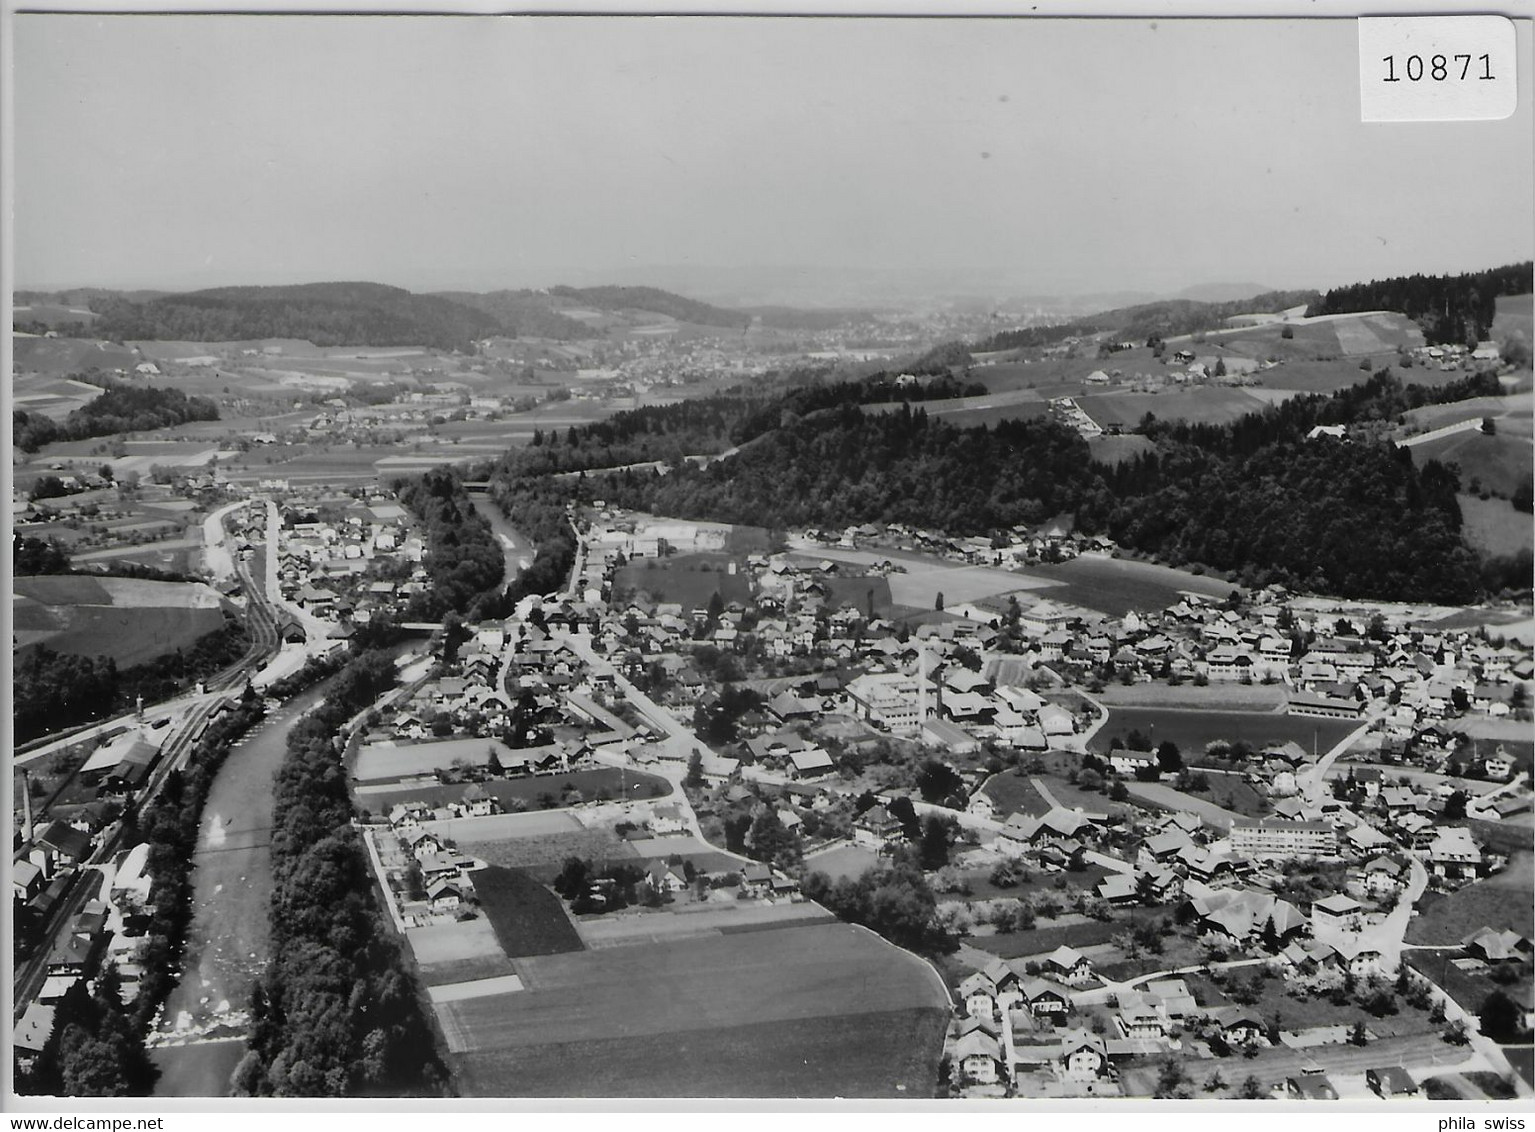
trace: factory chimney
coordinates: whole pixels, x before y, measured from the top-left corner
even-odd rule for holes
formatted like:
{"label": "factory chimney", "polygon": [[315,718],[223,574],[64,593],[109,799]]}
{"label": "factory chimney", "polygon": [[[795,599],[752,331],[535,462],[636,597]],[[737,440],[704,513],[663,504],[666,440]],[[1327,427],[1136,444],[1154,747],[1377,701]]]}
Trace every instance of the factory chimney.
{"label": "factory chimney", "polygon": [[21,789],[24,811],[24,830],[25,844],[32,844],[34,836],[34,823],[30,793],[29,771],[24,767],[20,771],[21,779]]}
{"label": "factory chimney", "polygon": [[925,643],[919,652],[917,674],[919,705],[919,725],[924,724],[929,721],[931,712],[928,695],[927,673],[929,653]]}

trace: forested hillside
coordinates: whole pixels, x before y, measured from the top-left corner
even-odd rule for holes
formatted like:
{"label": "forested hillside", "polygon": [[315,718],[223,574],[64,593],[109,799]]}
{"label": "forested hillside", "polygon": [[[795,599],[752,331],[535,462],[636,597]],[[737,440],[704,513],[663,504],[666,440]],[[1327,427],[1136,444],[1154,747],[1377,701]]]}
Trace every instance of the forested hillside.
{"label": "forested hillside", "polygon": [[1278,311],[1314,302],[1319,297],[1315,290],[1269,292],[1234,301],[1214,303],[1183,299],[1162,301],[1116,309],[1050,326],[1031,327],[1001,332],[972,346],[974,353],[1050,345],[1071,337],[1111,332],[1128,341],[1144,342],[1154,337],[1163,338],[1219,328],[1231,317],[1242,314]]}
{"label": "forested hillside", "polygon": [[1458,343],[1473,344],[1490,336],[1498,296],[1527,294],[1532,290],[1535,265],[1528,261],[1484,271],[1447,276],[1415,275],[1376,280],[1330,290],[1312,305],[1307,314],[1316,315],[1376,310],[1398,311],[1417,321],[1430,344]]}
{"label": "forested hillside", "polygon": [[216,403],[207,398],[188,395],[179,389],[136,387],[108,382],[101,394],[59,422],[37,413],[24,410],[13,410],[13,442],[23,451],[34,452],[44,445],[53,442],[172,427],[192,421],[219,420],[219,412]]}
{"label": "forested hillside", "polygon": [[359,281],[270,287],[229,287],[167,296],[140,303],[118,300],[104,302],[94,333],[116,340],[149,339],[216,341],[280,338],[306,339],[320,346],[356,345],[385,346],[421,345],[445,349],[468,349],[475,339],[503,332],[502,323],[493,316],[438,296],[414,294],[399,288]]}
{"label": "forested hillside", "polygon": [[[493,473],[493,491],[508,509],[530,512],[512,521],[563,521],[563,504],[577,496],[679,517],[771,526],[842,526],[865,522],[900,522],[962,535],[985,535],[1073,511],[1084,531],[1106,533],[1125,547],[1171,562],[1229,572],[1248,585],[1276,583],[1340,596],[1459,603],[1521,582],[1520,563],[1484,562],[1461,541],[1457,472],[1436,462],[1415,463],[1412,454],[1383,440],[1379,427],[1410,407],[1485,394],[1488,377],[1475,376],[1439,389],[1407,385],[1385,370],[1360,386],[1335,395],[1299,397],[1225,425],[1166,425],[1149,418],[1141,428],[1155,448],[1115,467],[1093,463],[1087,444],[1076,432],[1047,419],[1004,421],[991,428],[962,429],[928,417],[917,403],[886,414],[864,414],[856,406],[885,380],[795,390],[776,398],[721,398],[624,414],[508,457]],[[735,455],[702,468],[683,462],[663,476],[636,470],[602,474],[592,470],[726,439],[742,445]],[[1353,441],[1305,439],[1314,424],[1359,425]],[[550,480],[547,471],[588,470],[581,479]],[[560,577],[551,561],[546,580]]]}
{"label": "forested hillside", "polygon": [[585,324],[562,314],[552,308],[548,294],[527,290],[502,290],[486,293],[453,291],[435,293],[438,297],[487,314],[501,325],[503,334],[513,337],[533,337],[560,340],[575,340],[593,337],[593,330]]}
{"label": "forested hillside", "polygon": [[750,322],[750,316],[741,312],[718,307],[656,288],[639,286],[603,286],[580,288],[557,286],[550,289],[550,294],[566,298],[603,310],[637,309],[666,315],[675,319],[703,325],[743,330]]}

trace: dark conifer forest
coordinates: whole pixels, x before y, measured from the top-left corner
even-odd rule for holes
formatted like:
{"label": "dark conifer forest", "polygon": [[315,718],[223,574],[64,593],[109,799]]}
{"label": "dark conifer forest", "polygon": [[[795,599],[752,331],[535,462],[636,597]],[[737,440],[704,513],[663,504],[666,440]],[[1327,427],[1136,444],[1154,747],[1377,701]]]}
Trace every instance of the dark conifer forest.
{"label": "dark conifer forest", "polygon": [[[1409,385],[1386,369],[1340,394],[1302,396],[1223,425],[1167,424],[1148,417],[1139,430],[1154,447],[1117,467],[1098,463],[1078,433],[1049,419],[1008,420],[989,427],[958,428],[926,415],[919,401],[908,400],[891,411],[868,409],[901,396],[883,375],[858,383],[810,386],[772,397],[729,396],[625,413],[508,455],[492,472],[492,490],[511,518],[539,542],[541,559],[518,588],[526,593],[560,585],[574,557],[564,509],[570,500],[600,498],[613,505],[680,517],[777,527],[839,527],[867,522],[898,522],[955,535],[994,535],[1071,511],[1083,532],[1107,534],[1124,548],[1173,564],[1224,572],[1246,585],[1278,584],[1343,597],[1462,603],[1504,586],[1509,571],[1489,568],[1462,540],[1458,470],[1431,460],[1422,464],[1384,438],[1382,428],[1410,408],[1496,393],[1496,379],[1478,375],[1438,388]],[[1306,438],[1317,424],[1351,425],[1350,439]],[[729,450],[728,458],[706,462],[682,457]],[[640,465],[645,460],[666,464],[665,474]]]}

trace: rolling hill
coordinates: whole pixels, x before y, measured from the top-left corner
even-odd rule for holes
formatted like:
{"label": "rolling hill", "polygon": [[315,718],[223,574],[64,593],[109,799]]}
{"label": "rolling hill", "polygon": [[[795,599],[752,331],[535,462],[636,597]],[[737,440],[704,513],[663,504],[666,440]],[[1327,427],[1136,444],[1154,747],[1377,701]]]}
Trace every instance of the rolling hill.
{"label": "rolling hill", "polygon": [[271,338],[303,338],[317,345],[431,346],[444,349],[466,349],[477,338],[501,333],[504,327],[496,317],[437,296],[415,294],[400,288],[364,282],[338,282],[269,287],[228,287],[167,296],[140,303],[118,300],[104,303],[95,333],[114,339],[168,339],[211,341]]}
{"label": "rolling hill", "polygon": [[580,288],[558,286],[550,289],[549,295],[572,300],[580,304],[607,311],[640,310],[660,314],[681,321],[700,325],[743,330],[750,322],[751,316],[743,312],[714,306],[652,287],[636,286],[603,286]]}
{"label": "rolling hill", "polygon": [[[751,325],[753,314],[708,304],[650,286],[555,287],[548,290],[450,291],[417,294],[402,288],[366,282],[329,282],[283,286],[232,286],[175,294],[151,292],[126,293],[91,289],[67,294],[78,299],[95,335],[108,340],[173,340],[194,342],[302,339],[319,346],[419,346],[468,351],[476,340],[494,336],[543,338],[567,341],[604,337],[608,326],[568,314],[582,310],[627,315],[654,315],[700,326],[742,330]],[[22,292],[52,310],[59,307],[64,295]],[[774,310],[763,321],[795,322],[797,311]]]}
{"label": "rolling hill", "polygon": [[980,352],[1043,346],[1075,336],[1111,333],[1124,340],[1143,342],[1155,335],[1165,338],[1220,328],[1233,316],[1258,312],[1278,311],[1311,303],[1319,297],[1317,291],[1278,291],[1222,302],[1205,302],[1188,299],[1167,300],[1114,309],[1053,326],[1027,328],[1002,332],[976,345],[973,350]]}
{"label": "rolling hill", "polygon": [[435,293],[435,296],[481,312],[497,320],[507,336],[543,338],[567,341],[592,337],[592,329],[584,323],[562,314],[545,292],[525,290],[502,290],[484,293],[452,291]]}
{"label": "rolling hill", "polygon": [[1399,311],[1417,322],[1431,344],[1470,342],[1488,337],[1497,312],[1497,299],[1502,296],[1528,294],[1531,288],[1532,264],[1528,261],[1477,272],[1442,276],[1411,275],[1371,281],[1332,289],[1313,303],[1307,312],[1310,316],[1377,310]]}

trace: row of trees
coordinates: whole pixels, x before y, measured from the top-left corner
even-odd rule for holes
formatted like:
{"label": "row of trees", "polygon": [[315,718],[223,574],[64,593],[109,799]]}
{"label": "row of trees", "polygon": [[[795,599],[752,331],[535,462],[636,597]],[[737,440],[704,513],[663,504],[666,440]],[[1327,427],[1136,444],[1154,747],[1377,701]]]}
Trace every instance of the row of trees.
{"label": "row of trees", "polygon": [[801,882],[801,890],[807,898],[821,904],[841,919],[868,927],[898,945],[925,955],[947,954],[955,949],[958,940],[938,921],[936,898],[919,868],[908,864],[889,864],[868,869],[856,879],[844,877],[834,881],[823,872],[813,871]]}
{"label": "row of trees", "polygon": [[28,535],[16,537],[13,541],[13,577],[24,577],[48,575],[70,575],[107,576],[162,581],[185,582],[194,580],[188,575],[132,561],[109,561],[105,571],[75,569],[71,563],[68,548],[54,536],[43,538]]}
{"label": "row of trees", "polygon": [[250,1051],[235,1071],[231,1090],[240,1096],[446,1095],[449,1079],[436,1054],[425,1017],[393,936],[376,910],[368,867],[354,828],[337,729],[393,684],[395,668],[389,653],[370,651],[355,656],[336,678],[323,705],[297,723],[289,734],[287,755],[275,778],[272,841],[271,962],[253,992]]}
{"label": "row of trees", "polygon": [[24,451],[34,452],[44,445],[58,441],[77,440],[126,432],[168,428],[194,421],[219,420],[218,406],[209,398],[190,396],[180,389],[131,386],[107,381],[101,394],[80,408],[70,412],[61,423],[39,413],[13,410],[13,442]]}
{"label": "row of trees", "polygon": [[563,482],[547,478],[492,479],[491,497],[517,531],[534,542],[534,558],[512,581],[505,591],[505,604],[509,608],[526,596],[556,592],[566,584],[575,562],[577,551],[576,535],[567,516],[567,504],[572,497],[571,489]]}

